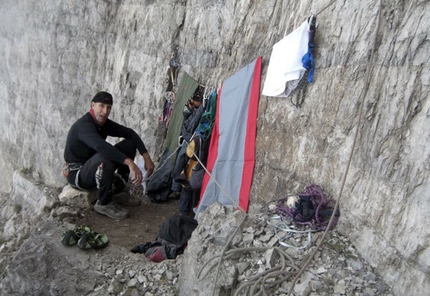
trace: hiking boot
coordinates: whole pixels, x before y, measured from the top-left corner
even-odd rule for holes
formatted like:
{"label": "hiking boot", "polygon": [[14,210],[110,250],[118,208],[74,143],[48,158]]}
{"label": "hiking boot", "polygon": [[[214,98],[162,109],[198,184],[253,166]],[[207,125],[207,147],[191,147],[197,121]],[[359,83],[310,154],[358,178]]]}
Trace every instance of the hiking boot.
{"label": "hiking boot", "polygon": [[126,194],[125,192],[121,192],[112,196],[112,201],[116,203],[131,206],[139,206],[141,203],[141,199],[138,197],[131,195]]}
{"label": "hiking boot", "polygon": [[128,210],[122,208],[116,205],[115,203],[111,202],[106,205],[103,205],[99,203],[99,201],[97,201],[97,202],[94,206],[94,210],[98,213],[106,216],[112,219],[116,220],[120,220],[128,217],[130,215],[129,214]]}

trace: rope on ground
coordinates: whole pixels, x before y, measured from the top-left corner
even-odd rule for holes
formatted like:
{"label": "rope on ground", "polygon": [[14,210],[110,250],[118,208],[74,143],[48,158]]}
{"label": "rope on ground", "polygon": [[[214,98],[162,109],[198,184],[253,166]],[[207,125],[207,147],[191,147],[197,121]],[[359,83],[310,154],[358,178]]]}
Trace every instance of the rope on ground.
{"label": "rope on ground", "polygon": [[[275,235],[278,239],[279,244],[285,247],[288,247],[293,248],[298,250],[307,248],[307,247],[311,245],[312,237],[312,232],[317,232],[317,230],[308,229],[306,230],[298,230],[294,229],[282,220],[282,216],[276,215],[271,217],[267,220],[267,224],[271,226],[274,229]],[[286,237],[290,237],[293,233],[300,234],[307,234],[307,243],[304,245],[299,247],[295,246],[289,244],[284,241]],[[278,230],[284,232],[284,233],[283,237],[279,236]]]}
{"label": "rope on ground", "polygon": [[[369,88],[370,80],[370,74],[372,67],[370,66],[366,68],[366,85],[362,91],[362,94],[360,100],[361,105],[359,111],[357,122],[355,129],[355,133],[347,165],[343,176],[341,185],[333,212],[326,229],[322,237],[317,246],[298,273],[296,275],[289,290],[288,295],[291,295],[294,288],[295,284],[301,275],[310,263],[313,258],[320,248],[325,239],[330,228],[332,224],[339,205],[339,202],[341,198],[346,181],[352,159],[358,136],[358,130],[360,126],[364,103],[364,100],[367,94]],[[378,14],[376,20],[375,37],[374,35],[373,45],[369,62],[370,65],[373,63],[374,55],[376,48],[376,43],[377,33],[379,29],[380,23],[381,14],[382,6],[382,0],[380,0],[379,3]]]}
{"label": "rope on ground", "polygon": [[216,296],[216,287],[218,280],[221,267],[221,264],[223,260],[223,257],[229,246],[230,246],[231,242],[243,224],[246,219],[248,215],[246,214],[239,225],[238,226],[227,242],[225,246],[222,251],[221,256],[220,254],[220,259],[218,262],[217,270],[215,279],[213,287],[212,295],[215,296]]}
{"label": "rope on ground", "polygon": [[[252,252],[264,252],[272,249],[277,252],[282,263],[252,277],[236,291],[234,295],[240,295],[241,291],[247,288],[251,288],[251,291],[248,291],[247,295],[254,295],[260,292],[267,296],[265,289],[268,288],[273,287],[284,281],[289,277],[296,274],[299,269],[294,263],[294,260],[285,251],[278,247],[250,247],[246,248],[237,248],[226,251],[220,255],[216,255],[209,259],[202,267],[197,276],[199,280],[206,278],[209,274],[222,260],[241,255]],[[212,264],[212,261],[219,259],[218,263]],[[284,276],[277,280],[273,281],[273,279],[280,276]],[[287,271],[286,268],[292,268],[294,271]],[[259,287],[261,287],[262,291],[258,291]]]}

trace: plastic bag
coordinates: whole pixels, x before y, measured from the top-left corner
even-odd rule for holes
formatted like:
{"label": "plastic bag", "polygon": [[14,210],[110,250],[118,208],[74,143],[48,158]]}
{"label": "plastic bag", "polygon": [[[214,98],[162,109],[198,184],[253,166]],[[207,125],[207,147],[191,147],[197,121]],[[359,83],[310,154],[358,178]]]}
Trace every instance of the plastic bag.
{"label": "plastic bag", "polygon": [[146,193],[146,184],[147,172],[145,168],[145,162],[144,158],[140,155],[138,155],[135,160],[136,163],[140,170],[141,170],[143,178],[142,179],[142,184],[141,182],[143,189],[142,187],[143,195],[147,194]]}

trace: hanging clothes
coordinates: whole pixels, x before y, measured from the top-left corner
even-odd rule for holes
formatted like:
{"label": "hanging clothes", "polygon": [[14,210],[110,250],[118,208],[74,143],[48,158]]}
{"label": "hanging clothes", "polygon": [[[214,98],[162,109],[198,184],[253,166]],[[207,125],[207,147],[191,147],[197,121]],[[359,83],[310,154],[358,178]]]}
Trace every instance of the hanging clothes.
{"label": "hanging clothes", "polygon": [[303,65],[302,60],[303,56],[308,52],[309,32],[309,26],[308,21],[304,21],[301,26],[285,37],[274,45],[271,56],[263,89],[262,94],[266,96],[277,97],[288,97],[291,93],[298,85],[306,70]]}

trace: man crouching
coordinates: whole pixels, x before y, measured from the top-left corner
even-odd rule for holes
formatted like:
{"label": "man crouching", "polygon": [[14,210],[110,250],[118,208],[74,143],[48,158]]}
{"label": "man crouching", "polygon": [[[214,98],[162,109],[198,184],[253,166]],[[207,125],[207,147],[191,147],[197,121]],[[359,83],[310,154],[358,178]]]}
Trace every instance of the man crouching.
{"label": "man crouching", "polygon": [[[142,172],[133,160],[136,154],[136,149],[143,156],[148,177],[153,173],[154,165],[148,152],[142,140],[134,130],[119,124],[109,119],[113,101],[112,95],[101,90],[92,98],[90,111],[74,123],[70,129],[67,138],[64,154],[64,158],[66,162],[65,176],[72,187],[82,190],[92,190],[97,189],[97,201],[94,207],[95,211],[110,218],[117,220],[123,219],[129,216],[128,210],[120,207],[116,203],[135,206],[142,202],[139,198],[123,194],[116,194],[124,189],[129,177],[134,185],[140,185],[143,179]],[[114,146],[106,142],[108,136],[125,138]],[[124,181],[114,177],[116,172]]]}

